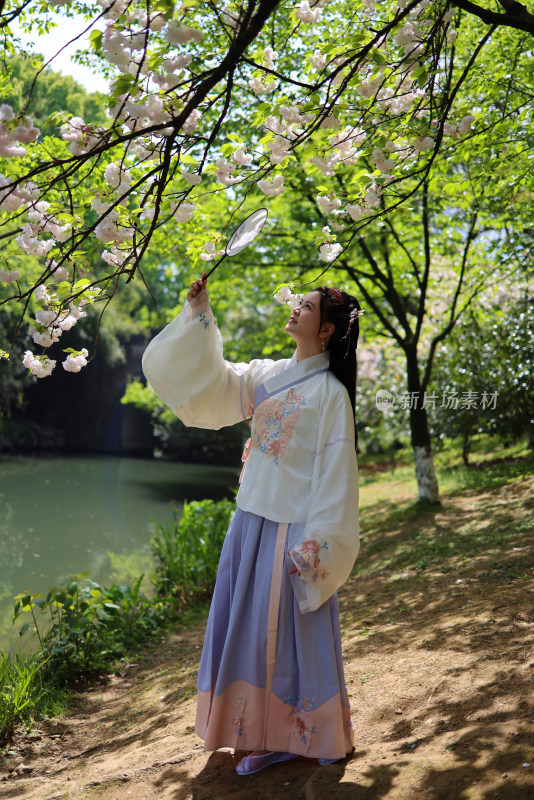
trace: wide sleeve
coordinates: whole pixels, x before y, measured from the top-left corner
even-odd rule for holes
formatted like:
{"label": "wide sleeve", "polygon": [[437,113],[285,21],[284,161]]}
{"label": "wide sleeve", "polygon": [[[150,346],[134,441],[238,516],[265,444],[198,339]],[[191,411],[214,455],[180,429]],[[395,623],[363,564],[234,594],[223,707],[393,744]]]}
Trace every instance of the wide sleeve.
{"label": "wide sleeve", "polygon": [[338,384],[334,396],[329,399],[322,414],[312,477],[311,500],[305,524],[291,526],[288,538],[288,567],[294,566],[292,582],[301,612],[313,611],[325,602],[348,578],[358,554],[359,546],[358,479],[353,413],[348,396],[343,387]]}
{"label": "wide sleeve", "polygon": [[208,301],[207,291],[202,303],[193,307],[187,302],[179,315],[150,342],[143,356],[142,365],[145,376],[157,395],[188,426],[216,429],[238,422],[249,417],[255,388],[267,376],[282,368],[286,362],[275,362],[268,359],[252,361],[248,364],[227,362],[223,357],[222,339]]}

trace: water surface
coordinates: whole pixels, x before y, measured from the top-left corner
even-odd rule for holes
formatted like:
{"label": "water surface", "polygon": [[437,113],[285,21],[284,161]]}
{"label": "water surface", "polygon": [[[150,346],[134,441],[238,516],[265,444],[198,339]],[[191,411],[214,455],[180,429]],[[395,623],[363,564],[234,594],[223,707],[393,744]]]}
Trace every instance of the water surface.
{"label": "water surface", "polygon": [[14,595],[24,591],[39,592],[62,582],[71,574],[89,571],[91,579],[101,583],[128,580],[142,572],[151,573],[152,561],[149,542],[154,529],[154,520],[165,521],[173,507],[182,505],[184,500],[231,497],[231,487],[235,486],[238,472],[230,468],[161,462],[152,460],[99,456],[79,457],[5,457],[0,460],[0,647],[5,648],[8,638],[13,635],[11,616]]}

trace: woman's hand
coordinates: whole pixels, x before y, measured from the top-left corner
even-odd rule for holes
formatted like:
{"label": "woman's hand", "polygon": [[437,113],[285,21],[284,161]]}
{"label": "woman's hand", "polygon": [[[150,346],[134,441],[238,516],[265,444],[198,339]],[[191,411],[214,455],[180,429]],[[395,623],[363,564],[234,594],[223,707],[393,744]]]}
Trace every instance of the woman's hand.
{"label": "woman's hand", "polygon": [[187,299],[193,309],[204,304],[207,298],[206,281],[205,277],[206,273],[203,273],[202,277],[191,284],[190,289],[187,295]]}

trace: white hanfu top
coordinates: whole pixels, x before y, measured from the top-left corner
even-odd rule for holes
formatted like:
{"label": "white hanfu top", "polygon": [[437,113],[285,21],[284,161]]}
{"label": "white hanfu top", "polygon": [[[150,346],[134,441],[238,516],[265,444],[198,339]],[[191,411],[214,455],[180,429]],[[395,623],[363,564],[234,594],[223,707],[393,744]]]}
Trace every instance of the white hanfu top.
{"label": "white hanfu top", "polygon": [[353,414],[346,389],[330,370],[328,351],[297,362],[296,357],[275,361],[266,359],[234,364],[223,359],[221,337],[205,293],[204,302],[193,309],[187,302],[181,313],[149,343],[143,357],[143,370],[154,391],[187,426],[217,429],[248,418],[253,407],[250,450],[237,498],[238,508],[281,523],[290,523],[287,546],[298,573],[292,575],[293,587],[302,612],[316,610],[348,578],[359,549],[358,486]]}

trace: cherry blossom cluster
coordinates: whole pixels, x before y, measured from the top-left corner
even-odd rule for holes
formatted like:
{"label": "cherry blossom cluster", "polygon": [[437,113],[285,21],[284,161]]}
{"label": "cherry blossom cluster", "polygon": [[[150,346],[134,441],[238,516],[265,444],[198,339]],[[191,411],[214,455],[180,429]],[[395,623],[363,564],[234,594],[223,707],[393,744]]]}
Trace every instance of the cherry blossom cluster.
{"label": "cherry blossom cluster", "polygon": [[0,107],[0,157],[10,158],[23,156],[27,153],[24,144],[36,141],[40,134],[40,130],[33,124],[33,120],[28,117],[22,119],[17,119],[11,106],[3,103]]}
{"label": "cherry blossom cluster", "polygon": [[291,285],[283,285],[278,287],[273,296],[277,302],[283,305],[287,305],[292,308],[296,307],[302,302],[303,295],[298,293],[294,294],[292,290],[293,286]]}

